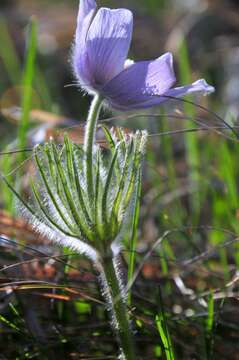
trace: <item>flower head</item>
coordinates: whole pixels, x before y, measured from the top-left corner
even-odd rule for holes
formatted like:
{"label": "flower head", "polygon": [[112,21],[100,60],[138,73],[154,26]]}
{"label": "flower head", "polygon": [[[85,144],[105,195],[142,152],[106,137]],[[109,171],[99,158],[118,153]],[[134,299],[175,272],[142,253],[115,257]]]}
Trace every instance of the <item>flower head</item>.
{"label": "flower head", "polygon": [[205,80],[201,79],[190,85],[180,87],[172,88],[176,80],[173,68],[173,59],[171,53],[167,53],[154,60],[138,62],[135,63],[127,61],[127,56],[132,38],[133,18],[131,11],[124,9],[113,9],[103,8],[97,9],[95,0],[81,0],[79,10],[74,48],[73,51],[73,66],[75,74],[81,85],[85,89],[89,92],[98,93],[114,108],[122,111],[136,109],[152,107],[161,103],[167,100],[171,97],[177,97],[195,92],[210,93],[214,91],[213,87],[207,84]]}

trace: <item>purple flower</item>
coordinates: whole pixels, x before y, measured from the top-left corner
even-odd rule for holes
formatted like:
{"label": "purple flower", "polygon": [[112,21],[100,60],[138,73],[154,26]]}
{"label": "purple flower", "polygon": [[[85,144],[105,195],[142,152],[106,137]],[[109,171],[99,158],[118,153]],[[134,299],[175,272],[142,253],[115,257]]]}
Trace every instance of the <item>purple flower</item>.
{"label": "purple flower", "polygon": [[[75,74],[79,81],[82,87],[91,93],[99,93],[107,102],[110,106],[121,111],[128,110],[152,107],[166,101],[170,97],[178,97],[195,92],[210,93],[214,91],[214,88],[206,83],[203,79],[197,81],[190,85],[180,87],[172,88],[176,80],[173,68],[173,61],[172,54],[167,53],[154,60],[133,63],[126,60],[132,36],[133,18],[131,11],[124,9],[115,9],[101,8],[97,11],[96,1],[92,0],[81,0],[79,10],[74,48],[73,51],[73,66]],[[128,67],[126,63],[130,63]]]}

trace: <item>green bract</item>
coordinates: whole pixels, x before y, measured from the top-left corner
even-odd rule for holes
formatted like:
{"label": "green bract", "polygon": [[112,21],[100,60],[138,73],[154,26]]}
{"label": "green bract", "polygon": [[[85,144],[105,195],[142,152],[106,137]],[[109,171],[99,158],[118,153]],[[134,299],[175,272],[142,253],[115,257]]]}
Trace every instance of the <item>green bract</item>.
{"label": "green bract", "polygon": [[103,257],[112,252],[111,246],[113,242],[117,242],[122,231],[126,216],[130,210],[137,183],[141,176],[141,162],[143,157],[147,136],[145,131],[138,131],[134,134],[127,134],[121,129],[113,130],[103,127],[108,149],[104,149],[97,145],[94,146],[93,159],[93,193],[87,192],[85,169],[86,156],[82,146],[75,144],[65,135],[64,145],[58,145],[53,141],[36,147],[34,151],[35,160],[39,174],[38,179],[31,182],[36,206],[32,209],[28,206],[37,228],[44,232],[49,236],[69,247],[74,248],[89,255],[93,253]]}

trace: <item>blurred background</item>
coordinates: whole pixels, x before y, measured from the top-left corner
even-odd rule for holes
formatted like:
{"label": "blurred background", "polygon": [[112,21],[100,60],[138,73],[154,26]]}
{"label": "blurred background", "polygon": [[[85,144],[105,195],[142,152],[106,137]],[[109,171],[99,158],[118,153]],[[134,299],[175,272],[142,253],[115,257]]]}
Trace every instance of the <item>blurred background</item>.
{"label": "blurred background", "polygon": [[[239,6],[237,0],[182,0],[178,1],[152,0],[145,1],[141,0],[99,1],[98,6],[121,7],[130,8],[134,14],[134,34],[129,56],[135,60],[156,58],[166,51],[174,52],[176,66],[183,40],[186,40],[192,72],[192,80],[203,76],[216,87],[217,91],[215,96],[222,106],[226,104],[231,107],[237,113],[239,92],[238,83],[238,58]],[[21,71],[23,63],[27,26],[32,15],[37,18],[39,28],[38,39],[37,72],[34,83],[34,107],[50,111],[62,113],[68,116],[84,119],[88,103],[88,98],[81,95],[75,87],[65,87],[76,82],[71,73],[70,56],[71,46],[74,35],[78,6],[78,0],[50,0],[2,0],[0,4],[0,35],[1,39],[0,60],[1,81],[0,86],[1,108],[6,108],[10,105],[18,105],[14,96],[17,92],[15,88],[21,81]]]}
{"label": "blurred background", "polygon": [[[154,322],[159,305],[159,286],[178,359],[212,359],[211,354],[218,360],[239,359],[238,281],[239,253],[238,249],[239,211],[238,191],[239,187],[238,144],[235,135],[238,131],[239,95],[239,2],[235,0],[97,0],[98,6],[130,8],[134,14],[134,32],[129,57],[135,60],[153,59],[168,51],[173,52],[178,84],[188,84],[202,77],[215,87],[217,92],[207,97],[198,96],[188,99],[204,107],[176,101],[165,106],[138,113],[129,119],[126,114],[113,113],[117,118],[108,124],[119,124],[133,129],[146,128],[150,135],[143,176],[143,192],[137,240],[137,265],[141,264],[145,254],[164,232],[173,230],[160,247],[150,252],[151,256],[143,263],[141,274],[133,289],[133,300],[136,310],[131,311],[137,324],[138,345],[145,359],[163,358],[162,349]],[[32,16],[37,20],[37,55],[32,87],[33,94],[25,145],[30,147],[49,138],[56,128],[74,126],[70,136],[82,140],[82,131],[91,99],[77,88],[71,69],[70,56],[78,9],[78,0],[0,0],[0,151],[7,152],[19,148],[19,127],[22,117],[21,107],[24,90],[22,82],[26,59],[26,50],[29,46],[29,26]],[[1,318],[0,329],[4,341],[0,345],[4,358],[15,359],[37,358],[50,348],[54,356],[56,348],[60,353],[58,359],[77,358],[79,354],[95,355],[100,347],[102,353],[107,349],[107,354],[115,354],[103,307],[97,302],[100,296],[90,265],[84,260],[74,259],[77,270],[71,270],[66,275],[64,266],[52,260],[40,260],[33,264],[1,273],[0,282],[29,279],[46,280],[69,286],[77,286],[91,298],[65,293],[50,292],[46,295],[38,290],[29,290],[15,298],[13,292],[1,291],[4,295],[0,308],[10,325]],[[32,247],[20,251],[8,243],[0,243],[2,250],[0,260],[2,266],[33,258],[36,249],[51,255],[60,253],[47,239],[39,238],[15,210],[12,193],[0,184],[0,233]],[[35,173],[30,162],[23,162],[27,157],[10,154],[0,157],[0,169],[16,187],[28,196],[30,174]],[[209,299],[215,299],[216,325],[212,337],[204,334]],[[129,239],[126,239],[124,260],[129,263]],[[107,109],[101,116],[106,119],[113,114]],[[234,135],[228,126],[234,126]],[[230,296],[225,293],[226,289],[230,289]],[[23,332],[13,327],[17,324]]]}

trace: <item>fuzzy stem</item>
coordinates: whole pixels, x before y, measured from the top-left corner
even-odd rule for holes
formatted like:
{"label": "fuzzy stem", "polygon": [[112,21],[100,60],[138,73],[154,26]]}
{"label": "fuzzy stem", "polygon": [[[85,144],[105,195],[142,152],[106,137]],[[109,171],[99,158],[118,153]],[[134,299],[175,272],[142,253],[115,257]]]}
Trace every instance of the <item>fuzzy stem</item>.
{"label": "fuzzy stem", "polygon": [[129,317],[125,301],[124,302],[122,291],[120,284],[120,280],[117,268],[116,267],[116,262],[114,258],[108,255],[102,262],[102,270],[104,290],[106,297],[107,302],[109,302],[110,308],[112,312],[114,329],[117,334],[121,349],[121,353],[122,359],[127,360],[134,360],[136,359],[134,347],[131,330],[130,328]]}
{"label": "fuzzy stem", "polygon": [[91,199],[95,198],[94,197],[94,193],[93,170],[93,147],[95,140],[95,136],[97,121],[99,116],[102,103],[102,99],[99,95],[95,95],[95,96],[91,104],[87,120],[86,129],[84,140],[84,149],[86,158],[85,165],[85,170],[87,187],[87,191],[90,202],[91,204]]}

